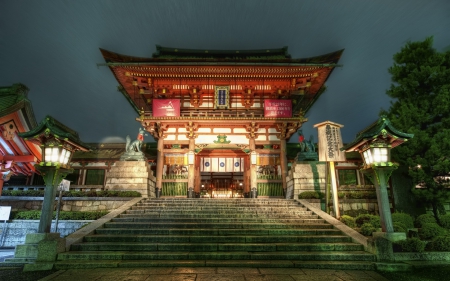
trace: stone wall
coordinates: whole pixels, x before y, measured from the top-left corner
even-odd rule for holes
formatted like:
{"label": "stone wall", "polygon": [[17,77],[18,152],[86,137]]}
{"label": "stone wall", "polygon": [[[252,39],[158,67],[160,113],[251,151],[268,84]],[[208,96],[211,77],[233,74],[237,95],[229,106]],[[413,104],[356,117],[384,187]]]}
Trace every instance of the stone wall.
{"label": "stone wall", "polygon": [[[107,197],[87,198],[69,197],[63,197],[61,207],[61,211],[95,211],[112,210],[117,208],[121,206],[131,199],[129,198],[116,198],[112,199]],[[8,196],[2,196],[0,199],[0,206],[11,206],[13,211],[20,210],[41,210],[42,208],[43,197],[30,197]],[[55,204],[56,207],[56,201]]]}
{"label": "stone wall", "polygon": [[119,161],[107,172],[106,177],[105,189],[108,190],[131,191],[136,191],[141,193],[143,197],[155,197],[155,186],[156,178],[154,177],[149,165],[146,161]]}
{"label": "stone wall", "polygon": [[[5,234],[7,235],[2,235],[3,229],[3,223],[0,229],[0,237],[4,238],[0,242],[0,247],[14,247],[17,245],[25,243],[26,234],[33,233],[37,233],[38,228],[39,224],[39,220],[12,220],[7,222],[5,228]],[[60,233],[62,237],[64,237],[74,232],[85,225],[93,221],[87,220],[62,220],[58,222],[58,233]],[[53,220],[51,230],[53,233],[55,229],[55,223]]]}
{"label": "stone wall", "polygon": [[[340,215],[349,215],[353,213],[352,211],[357,211],[362,209],[366,210],[371,214],[379,214],[377,199],[340,199],[339,202]],[[324,210],[325,204],[325,200],[315,199],[304,199],[309,202],[315,207]],[[331,205],[330,208],[331,210]]]}
{"label": "stone wall", "polygon": [[325,193],[325,172],[326,162],[312,161],[301,161],[297,162],[294,162],[288,174],[287,179],[287,198],[289,199],[298,198],[298,194],[305,191],[316,191]]}

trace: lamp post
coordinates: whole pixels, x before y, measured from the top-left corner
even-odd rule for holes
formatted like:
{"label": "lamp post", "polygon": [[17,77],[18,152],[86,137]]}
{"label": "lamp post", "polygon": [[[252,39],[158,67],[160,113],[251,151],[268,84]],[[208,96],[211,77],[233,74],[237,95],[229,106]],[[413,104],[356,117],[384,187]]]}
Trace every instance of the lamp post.
{"label": "lamp post", "polygon": [[377,199],[382,229],[387,235],[394,233],[388,193],[387,189],[389,178],[393,171],[397,168],[397,164],[391,163],[390,150],[413,137],[413,134],[409,134],[401,132],[394,128],[386,117],[381,117],[380,119],[358,134],[355,140],[341,149],[347,152],[354,151],[358,151],[364,161],[364,167],[360,170],[371,179],[375,186],[377,195]]}
{"label": "lamp post", "polygon": [[46,185],[44,193],[44,198],[40,220],[38,229],[38,233],[50,233],[53,211],[57,188],[61,181],[68,174],[73,172],[69,164],[74,152],[78,150],[88,151],[88,147],[79,140],[78,133],[72,130],[50,116],[46,116],[42,122],[35,128],[31,131],[23,133],[19,133],[19,136],[28,141],[36,143],[42,148],[42,161],[34,167],[40,172]]}

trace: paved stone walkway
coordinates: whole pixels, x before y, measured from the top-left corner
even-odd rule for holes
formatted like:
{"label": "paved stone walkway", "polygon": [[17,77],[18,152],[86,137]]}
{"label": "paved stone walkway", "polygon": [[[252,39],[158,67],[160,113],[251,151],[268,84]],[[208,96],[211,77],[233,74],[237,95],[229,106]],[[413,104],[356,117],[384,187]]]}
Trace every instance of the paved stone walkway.
{"label": "paved stone walkway", "polygon": [[384,281],[388,280],[376,272],[372,271],[340,270],[332,270],[284,268],[244,268],[204,267],[192,268],[170,267],[165,268],[159,267],[157,268],[133,269],[109,269],[105,268],[97,269],[79,269],[61,270],[40,280],[43,281],[88,281],[92,280],[101,281],[185,281],[292,281],[361,281]]}

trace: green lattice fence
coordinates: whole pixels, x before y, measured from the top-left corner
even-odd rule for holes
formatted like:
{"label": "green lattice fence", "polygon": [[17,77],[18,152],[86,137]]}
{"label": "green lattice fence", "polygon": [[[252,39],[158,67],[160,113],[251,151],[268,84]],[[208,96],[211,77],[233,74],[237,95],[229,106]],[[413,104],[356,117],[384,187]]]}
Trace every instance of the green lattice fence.
{"label": "green lattice fence", "polygon": [[280,182],[275,182],[271,183],[259,183],[257,184],[258,196],[283,196],[283,192],[282,183]]}
{"label": "green lattice fence", "polygon": [[163,182],[162,185],[162,190],[161,195],[164,196],[186,196],[187,194],[187,189],[188,183],[186,182]]}

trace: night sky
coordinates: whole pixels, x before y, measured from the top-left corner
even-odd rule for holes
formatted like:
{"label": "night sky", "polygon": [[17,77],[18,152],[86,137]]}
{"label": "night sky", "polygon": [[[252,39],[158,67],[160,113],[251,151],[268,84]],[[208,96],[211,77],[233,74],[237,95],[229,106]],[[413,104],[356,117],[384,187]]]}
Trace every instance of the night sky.
{"label": "night sky", "polygon": [[[126,135],[136,136],[139,126],[135,112],[117,88],[118,84],[109,68],[96,66],[104,61],[98,48],[132,56],[151,57],[156,44],[168,47],[195,49],[260,49],[289,47],[288,52],[295,58],[315,56],[346,48],[340,61],[343,66],[334,70],[327,82],[327,90],[317,101],[306,116],[310,120],[302,126],[305,136],[318,134],[312,125],[328,120],[345,125],[341,130],[344,142],[351,142],[356,133],[377,119],[380,109],[389,107],[390,100],[385,93],[391,82],[388,68],[393,64],[392,57],[408,41],[418,41],[434,35],[434,47],[439,51],[450,50],[450,0],[325,0],[321,1],[281,0],[197,0],[96,1],[90,0],[20,1],[0,0],[0,86],[10,86],[15,83],[24,83],[30,90],[29,95],[38,123],[48,114],[78,132],[83,142],[124,142]],[[298,141],[294,134],[291,142]]]}

